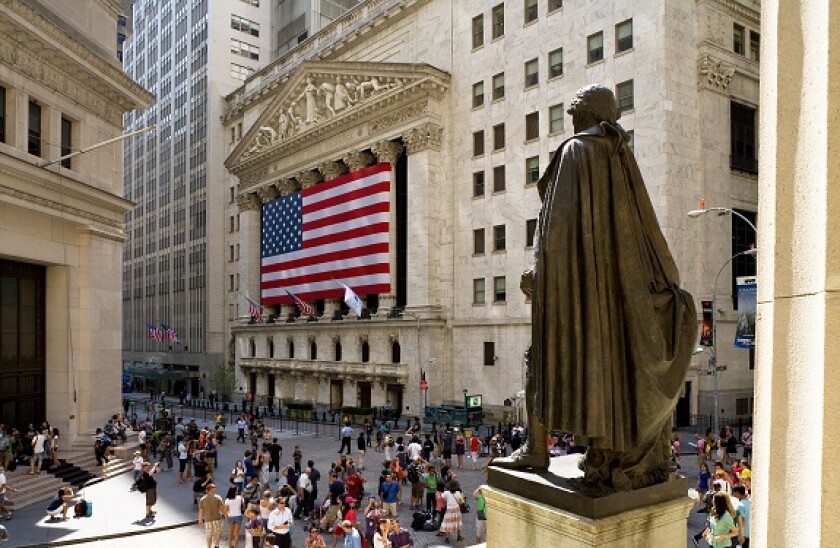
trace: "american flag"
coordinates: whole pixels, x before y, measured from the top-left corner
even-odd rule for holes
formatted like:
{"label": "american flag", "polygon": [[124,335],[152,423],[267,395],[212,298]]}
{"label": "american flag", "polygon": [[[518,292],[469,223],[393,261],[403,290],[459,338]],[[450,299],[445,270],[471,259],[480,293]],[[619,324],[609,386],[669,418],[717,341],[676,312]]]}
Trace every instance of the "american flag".
{"label": "american flag", "polygon": [[261,311],[261,306],[256,303],[252,300],[246,296],[246,300],[248,303],[248,313],[256,322],[261,323],[263,322],[263,319]]}
{"label": "american flag", "polygon": [[318,312],[305,302],[292,293],[287,290],[285,291],[291,298],[300,310],[301,314],[308,316],[316,320],[318,316]]}
{"label": "american flag", "polygon": [[163,331],[157,327],[152,324],[147,322],[147,327],[149,331],[149,338],[159,343],[163,341]]}
{"label": "american flag", "polygon": [[167,334],[169,341],[176,344],[182,343],[175,329],[171,327],[166,324],[161,324],[161,327]]}
{"label": "american flag", "polygon": [[289,303],[292,295],[304,300],[341,297],[344,292],[334,281],[340,279],[353,286],[361,295],[390,292],[389,257],[390,183],[391,166],[387,163],[381,163],[273,200],[262,206],[261,263],[262,304]]}

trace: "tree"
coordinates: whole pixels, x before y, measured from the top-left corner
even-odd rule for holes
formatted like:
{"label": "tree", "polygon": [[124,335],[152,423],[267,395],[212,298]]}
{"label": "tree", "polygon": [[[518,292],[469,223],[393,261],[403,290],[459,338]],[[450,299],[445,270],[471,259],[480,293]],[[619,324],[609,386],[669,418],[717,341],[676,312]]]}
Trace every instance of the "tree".
{"label": "tree", "polygon": [[211,385],[223,401],[227,401],[235,388],[235,374],[232,366],[224,364],[219,366],[212,375],[211,380]]}

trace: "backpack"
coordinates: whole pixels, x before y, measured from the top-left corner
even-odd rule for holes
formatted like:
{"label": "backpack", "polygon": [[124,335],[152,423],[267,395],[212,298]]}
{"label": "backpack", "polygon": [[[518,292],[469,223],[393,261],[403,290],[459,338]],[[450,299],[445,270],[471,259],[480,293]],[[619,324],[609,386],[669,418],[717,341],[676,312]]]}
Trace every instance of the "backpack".
{"label": "backpack", "polygon": [[413,484],[419,482],[420,478],[419,474],[415,465],[408,466],[407,478],[409,482]]}
{"label": "backpack", "polygon": [[135,483],[139,492],[144,493],[148,490],[149,486],[149,482],[146,481],[145,476],[141,475],[137,480]]}

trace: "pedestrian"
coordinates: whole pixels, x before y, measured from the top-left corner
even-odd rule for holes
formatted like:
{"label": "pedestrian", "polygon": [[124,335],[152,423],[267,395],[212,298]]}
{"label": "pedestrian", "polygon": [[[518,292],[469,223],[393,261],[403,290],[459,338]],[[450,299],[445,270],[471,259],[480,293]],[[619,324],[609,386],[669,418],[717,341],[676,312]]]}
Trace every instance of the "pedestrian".
{"label": "pedestrian", "polygon": [[30,468],[29,475],[40,475],[43,461],[45,454],[45,445],[46,437],[44,431],[38,431],[34,435],[31,442],[32,452],[32,457],[30,461]]}
{"label": "pedestrian", "polygon": [[733,517],[735,513],[726,494],[719,492],[714,495],[713,499],[712,510],[709,519],[709,527],[705,530],[703,534],[711,548],[728,548],[732,545],[730,539],[737,537],[739,533],[738,529],[735,525]]}
{"label": "pedestrian", "polygon": [[308,517],[313,510],[312,483],[310,479],[311,469],[307,467],[298,478],[297,485],[299,501],[298,508],[296,509],[295,518],[300,519],[302,515]]}
{"label": "pedestrian", "polygon": [[477,469],[477,464],[480,451],[482,444],[479,436],[475,432],[470,438],[470,456],[473,464],[472,469],[475,470]]}
{"label": "pedestrian", "polygon": [[265,489],[270,489],[270,475],[269,470],[271,457],[270,456],[268,445],[264,443],[255,463],[255,467],[259,470],[260,478],[261,483]]}
{"label": "pedestrian", "polygon": [[279,476],[281,467],[280,465],[283,447],[278,442],[278,440],[275,436],[269,446],[270,461],[269,462],[269,474],[273,471],[275,474],[275,481],[279,483]]}
{"label": "pedestrian", "polygon": [[302,452],[299,446],[296,444],[293,454],[294,469],[297,474],[301,474],[302,470],[301,466],[302,456]]}
{"label": "pedestrian", "polygon": [[[369,547],[374,546],[374,537],[378,530],[382,521],[388,521],[381,519],[382,517],[381,505],[374,495],[370,495],[368,498],[368,504],[364,511],[365,527],[365,536]],[[387,539],[387,534],[385,538]]]}
{"label": "pedestrian", "polygon": [[152,509],[157,500],[157,491],[156,493],[157,481],[154,477],[160,468],[159,462],[153,465],[148,462],[144,462],[142,467],[143,471],[141,481],[145,489],[146,517],[152,517],[157,513]]}
{"label": "pedestrian", "polygon": [[431,434],[425,434],[425,439],[422,445],[422,455],[424,461],[431,462],[432,454],[434,450],[434,443],[431,439]]}
{"label": "pedestrian", "polygon": [[436,509],[435,500],[435,494],[437,490],[437,486],[440,479],[434,466],[428,465],[426,469],[426,472],[423,477],[423,481],[425,488],[426,508],[426,512],[434,513]]}
{"label": "pedestrian", "polygon": [[263,548],[263,540],[265,532],[265,522],[260,518],[256,509],[249,506],[245,512],[246,520],[245,519],[246,544],[246,548]]}
{"label": "pedestrian", "polygon": [[294,519],[291,511],[286,506],[286,501],[282,498],[278,498],[276,502],[276,506],[269,515],[267,530],[275,535],[275,545],[279,548],[291,548],[291,529]]}
{"label": "pedestrian", "polygon": [[53,428],[51,433],[46,434],[51,438],[50,449],[50,457],[52,461],[52,467],[58,467],[60,463],[58,458],[59,442],[59,432],[58,428]]}
{"label": "pedestrian", "polygon": [[362,548],[362,544],[361,537],[358,531],[350,520],[344,520],[341,524],[341,530],[343,530],[345,538],[344,543],[344,548]]}
{"label": "pedestrian", "polygon": [[353,434],[353,430],[351,425],[349,421],[347,421],[341,430],[341,445],[338,453],[341,454],[346,446],[346,452],[348,455],[351,454],[351,443]]}
{"label": "pedestrian", "polygon": [[238,546],[239,532],[242,522],[243,516],[242,512],[244,504],[242,497],[237,491],[237,487],[229,487],[226,498],[224,502],[226,509],[226,519],[228,526],[228,546],[236,548]]}
{"label": "pedestrian", "polygon": [[245,430],[247,423],[241,415],[237,422],[237,426],[238,434],[236,440],[241,443],[245,443]]}
{"label": "pedestrian", "polygon": [[223,521],[227,516],[227,508],[223,500],[216,493],[216,485],[211,483],[207,485],[207,494],[202,497],[198,504],[198,526],[204,525],[205,529],[206,544],[207,548],[218,547],[221,541]]}
{"label": "pedestrian", "polygon": [[138,482],[143,475],[143,468],[144,460],[142,456],[140,451],[135,451],[132,461],[133,467],[133,484],[131,488],[132,491],[136,490],[138,486]]}
{"label": "pedestrian", "polygon": [[380,487],[380,495],[382,499],[383,507],[383,515],[388,516],[398,517],[398,502],[400,499],[401,489],[398,481],[396,481],[392,474],[385,474],[385,480]]}
{"label": "pedestrian", "polygon": [[486,524],[487,518],[486,501],[481,486],[479,486],[473,493],[475,510],[476,512],[476,545],[482,542],[482,538],[486,533]]}
{"label": "pedestrian", "polygon": [[[696,488],[698,496],[698,501],[702,502],[704,499],[706,494],[709,490],[709,483],[711,479],[711,475],[708,469],[708,466],[704,461],[700,466]],[[698,511],[703,512],[707,511],[703,507]]]}
{"label": "pedestrian", "polygon": [[357,439],[358,461],[360,470],[364,470],[364,458],[366,451],[367,446],[370,445],[366,441],[364,431],[360,431],[359,435]]}
{"label": "pedestrian", "polygon": [[406,529],[401,527],[398,518],[390,521],[389,543],[390,541],[389,548],[405,548],[413,546],[413,541],[410,536],[410,532]]}
{"label": "pedestrian", "polygon": [[6,432],[5,424],[0,423],[0,465],[5,469],[8,465],[11,452],[11,438]]}
{"label": "pedestrian", "polygon": [[391,530],[391,522],[387,519],[383,519],[378,522],[377,529],[373,536],[372,544],[373,548],[391,548],[389,537]]}
{"label": "pedestrian", "polygon": [[9,485],[5,473],[5,466],[0,466],[0,513],[2,513],[7,521],[12,519],[12,508],[13,502],[8,497],[8,492],[18,492],[18,490]]}
{"label": "pedestrian", "polygon": [[411,486],[410,507],[411,510],[421,510],[423,504],[424,486],[423,476],[425,465],[420,455],[417,455],[412,463],[408,467],[406,473],[406,477]]}
{"label": "pedestrian", "polygon": [[752,427],[747,427],[746,431],[742,434],[741,438],[741,442],[743,445],[743,458],[748,460],[752,457],[753,436]]}
{"label": "pedestrian", "polygon": [[446,465],[451,467],[452,453],[452,449],[453,439],[452,434],[447,428],[441,436],[441,440],[442,452],[443,458]]}
{"label": "pedestrian", "polygon": [[326,543],[323,537],[319,533],[319,531],[317,527],[314,526],[309,528],[309,534],[305,540],[305,548],[326,548]]}
{"label": "pedestrian", "polygon": [[178,450],[179,468],[179,483],[183,483],[187,480],[186,473],[189,456],[188,447],[189,441],[187,437],[185,437],[179,442],[177,450]]}
{"label": "pedestrian", "polygon": [[449,483],[448,488],[441,496],[445,503],[445,513],[439,532],[444,534],[447,543],[452,533],[457,534],[457,541],[463,540],[461,533],[463,525],[461,511],[461,505],[464,501],[463,496],[457,488],[455,481]]}
{"label": "pedestrian", "polygon": [[463,462],[465,453],[466,441],[464,436],[462,432],[458,429],[455,439],[455,454],[457,458],[458,466],[459,469],[463,468]]}
{"label": "pedestrian", "polygon": [[732,490],[733,495],[737,500],[735,507],[737,517],[736,524],[738,528],[738,541],[741,548],[749,548],[750,542],[750,529],[751,507],[751,501],[747,496],[746,488],[742,485],[736,485]]}

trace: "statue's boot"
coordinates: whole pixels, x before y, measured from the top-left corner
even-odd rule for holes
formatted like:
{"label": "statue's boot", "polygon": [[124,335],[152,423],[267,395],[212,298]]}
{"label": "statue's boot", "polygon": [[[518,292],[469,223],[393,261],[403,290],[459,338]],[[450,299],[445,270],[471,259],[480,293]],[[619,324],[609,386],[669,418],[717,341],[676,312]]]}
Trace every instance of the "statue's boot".
{"label": "statue's boot", "polygon": [[507,469],[530,469],[543,471],[548,469],[549,463],[549,457],[547,447],[547,428],[535,417],[530,415],[527,439],[522,447],[516,451],[509,457],[503,457],[494,459],[491,465]]}

